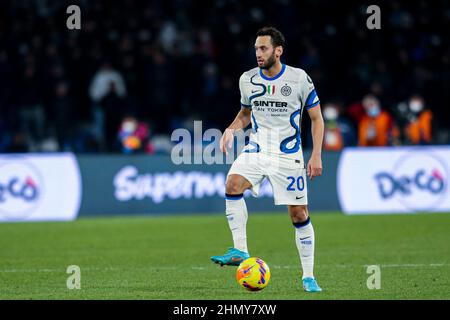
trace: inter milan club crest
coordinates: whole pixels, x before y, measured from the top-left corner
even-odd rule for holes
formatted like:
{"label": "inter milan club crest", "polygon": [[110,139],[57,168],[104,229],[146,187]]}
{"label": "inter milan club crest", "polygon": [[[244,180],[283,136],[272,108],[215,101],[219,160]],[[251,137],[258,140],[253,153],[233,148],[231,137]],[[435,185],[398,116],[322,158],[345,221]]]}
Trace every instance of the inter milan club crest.
{"label": "inter milan club crest", "polygon": [[291,87],[286,84],[287,85],[284,85],[281,89],[281,94],[284,96],[288,96],[290,95],[292,91]]}

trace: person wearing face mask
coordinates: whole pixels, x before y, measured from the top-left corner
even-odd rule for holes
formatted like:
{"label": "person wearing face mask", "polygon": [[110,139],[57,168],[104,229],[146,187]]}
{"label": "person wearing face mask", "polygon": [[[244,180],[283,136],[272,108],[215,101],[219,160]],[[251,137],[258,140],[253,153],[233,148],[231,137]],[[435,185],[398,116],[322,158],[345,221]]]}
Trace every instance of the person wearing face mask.
{"label": "person wearing face mask", "polygon": [[344,146],[350,146],[355,144],[355,135],[354,130],[350,123],[340,116],[340,112],[339,105],[332,103],[327,103],[324,107],[323,115],[325,120],[324,143],[324,150],[331,151],[337,151],[341,150]]}
{"label": "person wearing face mask", "polygon": [[121,146],[122,152],[127,154],[143,152],[149,153],[153,153],[153,147],[149,141],[149,128],[147,124],[143,122],[139,122],[135,117],[131,116],[126,116],[123,120],[119,129],[118,136]]}
{"label": "person wearing face mask", "polygon": [[374,95],[366,95],[363,99],[362,103],[366,113],[360,121],[358,131],[358,146],[386,146],[390,144],[392,140],[398,139],[399,133],[397,127],[393,124],[393,119],[387,111],[381,109],[379,100]]}
{"label": "person wearing face mask", "polygon": [[409,110],[408,121],[404,129],[404,133],[407,141],[407,143],[416,145],[423,144],[430,144],[432,141],[432,120],[433,116],[431,111],[426,109],[424,105],[424,100],[421,96],[417,95],[413,95],[409,100],[408,107]]}

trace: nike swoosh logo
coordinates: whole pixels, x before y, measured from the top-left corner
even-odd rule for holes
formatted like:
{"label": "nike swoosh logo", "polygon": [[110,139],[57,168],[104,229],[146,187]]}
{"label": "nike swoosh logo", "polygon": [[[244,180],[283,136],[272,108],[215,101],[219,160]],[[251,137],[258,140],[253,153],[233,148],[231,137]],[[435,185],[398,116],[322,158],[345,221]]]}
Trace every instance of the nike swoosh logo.
{"label": "nike swoosh logo", "polygon": [[256,92],[258,92],[258,90],[252,90],[251,92],[252,94]]}
{"label": "nike swoosh logo", "polygon": [[300,199],[304,197],[305,196],[297,197],[296,195],[296,199]]}
{"label": "nike swoosh logo", "polygon": [[310,238],[310,236],[304,238],[300,238],[300,240],[304,240]]}
{"label": "nike swoosh logo", "polygon": [[231,261],[233,262],[237,262],[242,260],[242,258],[238,258],[232,257]]}

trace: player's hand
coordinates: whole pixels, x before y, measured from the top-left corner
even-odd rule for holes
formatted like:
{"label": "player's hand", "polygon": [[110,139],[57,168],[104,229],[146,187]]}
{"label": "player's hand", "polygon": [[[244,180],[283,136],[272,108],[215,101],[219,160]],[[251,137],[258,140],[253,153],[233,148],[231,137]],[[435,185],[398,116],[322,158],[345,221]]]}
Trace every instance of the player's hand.
{"label": "player's hand", "polygon": [[307,166],[307,174],[311,181],[314,177],[318,176],[321,176],[322,174],[322,163],[321,156],[319,155],[313,154],[310,159]]}
{"label": "player's hand", "polygon": [[234,129],[227,128],[223,134],[221,139],[220,142],[220,147],[221,151],[227,155],[228,153],[227,149],[232,147],[234,135]]}

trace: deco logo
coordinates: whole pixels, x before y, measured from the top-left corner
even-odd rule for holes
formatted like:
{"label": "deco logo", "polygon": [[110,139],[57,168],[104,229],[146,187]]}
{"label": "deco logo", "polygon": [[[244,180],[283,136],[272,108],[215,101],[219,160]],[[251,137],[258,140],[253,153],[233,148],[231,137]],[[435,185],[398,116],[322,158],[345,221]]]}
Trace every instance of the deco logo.
{"label": "deco logo", "polygon": [[30,215],[38,208],[42,198],[43,190],[43,180],[39,171],[32,165],[23,161],[18,161],[13,163],[0,164],[0,215],[7,219],[10,217],[15,219],[23,219]]}

